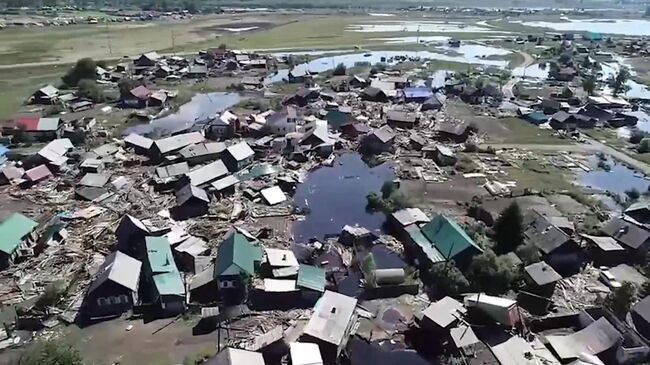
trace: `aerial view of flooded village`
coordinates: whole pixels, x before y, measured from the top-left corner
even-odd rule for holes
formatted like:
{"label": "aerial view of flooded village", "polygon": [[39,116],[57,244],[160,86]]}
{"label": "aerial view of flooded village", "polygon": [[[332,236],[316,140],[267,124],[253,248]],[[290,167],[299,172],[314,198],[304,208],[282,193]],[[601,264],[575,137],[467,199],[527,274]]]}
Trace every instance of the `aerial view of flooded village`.
{"label": "aerial view of flooded village", "polygon": [[0,365],[650,365],[650,6],[641,0],[456,0],[325,0],[310,2],[299,0],[0,0]]}

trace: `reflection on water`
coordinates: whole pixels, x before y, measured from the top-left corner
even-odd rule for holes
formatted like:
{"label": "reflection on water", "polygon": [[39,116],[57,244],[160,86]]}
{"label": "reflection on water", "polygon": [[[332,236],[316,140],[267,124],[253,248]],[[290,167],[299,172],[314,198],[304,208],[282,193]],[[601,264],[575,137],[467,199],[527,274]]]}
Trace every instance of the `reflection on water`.
{"label": "reflection on water", "polygon": [[[487,59],[485,57],[507,55],[510,51],[498,48],[481,45],[470,45],[462,45],[458,48],[440,47],[440,52],[426,51],[373,51],[366,53],[356,53],[317,58],[307,63],[300,64],[295,66],[293,70],[300,71],[308,71],[314,73],[319,73],[334,69],[337,65],[342,63],[347,67],[352,67],[359,63],[378,64],[376,63],[397,64],[399,58],[405,57],[410,59],[433,60],[438,60],[463,63],[467,63],[505,67],[508,61],[500,60]],[[285,69],[268,76],[265,81],[268,83],[278,82],[287,79],[290,70]],[[284,56],[289,54],[282,53],[278,53],[273,56]]]}
{"label": "reflection on water", "polygon": [[[650,181],[646,180],[641,173],[638,172],[614,161],[608,159],[607,164],[611,167],[611,171],[605,171],[601,169],[595,169],[589,172],[584,172],[580,174],[579,179],[580,183],[588,187],[611,192],[622,196],[627,191],[634,189],[642,193],[647,191],[650,186]],[[597,156],[592,156],[589,160],[592,167],[596,168],[598,161]]]}
{"label": "reflection on water", "polygon": [[530,21],[514,21],[511,23],[520,23],[526,26],[548,28],[560,31],[585,31],[609,34],[618,34],[639,36],[650,35],[650,21],[633,19],[618,19],[614,20],[610,19],[588,20],[573,20],[569,19],[568,21],[560,22]]}
{"label": "reflection on water", "polygon": [[367,166],[358,153],[348,153],[337,157],[333,167],[321,167],[311,172],[303,184],[299,185],[294,196],[294,203],[297,207],[309,208],[310,212],[304,221],[297,222],[294,226],[294,234],[296,242],[304,242],[314,237],[322,240],[326,234],[339,234],[345,225],[358,225],[375,232],[380,231],[385,219],[384,213],[374,213],[366,211],[366,195],[372,192],[378,192],[385,181],[395,179],[395,174],[391,166],[384,164],[371,168]]}
{"label": "reflection on water", "polygon": [[527,67],[517,67],[512,70],[512,75],[517,77],[547,79],[548,78],[549,70],[545,63],[543,67],[541,64],[534,64]]}
{"label": "reflection on water", "polygon": [[418,22],[410,21],[383,21],[381,22],[350,25],[347,30],[355,32],[443,32],[466,33],[509,33],[507,32],[496,32],[488,27],[469,25],[463,23],[457,22],[429,21]]}
{"label": "reflection on water", "polygon": [[228,93],[216,92],[205,94],[197,94],[187,103],[180,106],[177,112],[161,118],[153,120],[149,123],[136,125],[128,128],[124,131],[125,136],[132,133],[153,137],[157,137],[172,134],[186,129],[190,127],[197,121],[205,119],[238,103],[244,98],[236,93]]}

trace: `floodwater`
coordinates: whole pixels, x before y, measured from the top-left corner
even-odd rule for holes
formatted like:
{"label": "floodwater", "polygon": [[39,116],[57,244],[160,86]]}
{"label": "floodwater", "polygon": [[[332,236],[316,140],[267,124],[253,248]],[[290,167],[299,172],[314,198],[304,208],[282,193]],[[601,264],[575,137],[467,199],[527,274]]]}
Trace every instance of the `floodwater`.
{"label": "floodwater", "polygon": [[465,33],[509,33],[507,32],[495,32],[492,28],[473,25],[466,25],[465,23],[455,22],[431,21],[416,22],[410,21],[384,21],[380,22],[351,25],[347,28],[348,31],[359,32],[442,32]]}
{"label": "floodwater", "polygon": [[[630,88],[624,95],[628,97],[646,100],[650,100],[650,91],[647,86],[639,83],[633,80],[627,80],[626,85]],[[620,63],[614,62],[610,63],[602,63],[600,72],[602,75],[601,80],[605,81],[612,77],[616,76],[620,69]],[[604,91],[607,93],[611,93],[611,91],[607,86]],[[629,71],[633,75],[636,73],[632,70]]]}
{"label": "floodwater", "polygon": [[526,67],[517,67],[512,70],[512,75],[518,77],[527,78],[548,79],[549,69],[544,63],[545,66],[541,66],[541,64],[533,64]]}
{"label": "floodwater", "polygon": [[513,23],[519,23],[525,26],[548,28],[558,31],[584,31],[608,34],[613,34],[639,36],[650,35],[650,21],[646,20],[630,19],[613,19],[583,20],[569,19],[566,21],[551,22],[539,21],[513,21]]}
{"label": "floodwater", "polygon": [[623,196],[625,192],[630,190],[635,189],[641,193],[646,192],[650,186],[650,181],[646,180],[642,174],[609,158],[607,164],[611,167],[611,171],[605,171],[601,169],[596,169],[598,161],[598,157],[594,156],[589,159],[590,165],[595,169],[589,172],[584,172],[579,175],[579,181],[582,185],[596,189],[607,191]]}
{"label": "floodwater", "polygon": [[186,129],[192,126],[197,121],[208,118],[242,101],[243,97],[236,93],[230,93],[216,92],[205,94],[197,94],[187,103],[180,106],[177,112],[161,118],[153,120],[149,123],[145,124],[140,124],[127,128],[124,133],[126,135],[134,133],[151,137],[157,137],[172,134]]}
{"label": "floodwater", "polygon": [[[306,70],[310,72],[319,73],[334,69],[337,65],[342,63],[347,67],[353,67],[358,64],[363,63],[373,65],[378,63],[393,64],[397,63],[397,58],[405,57],[410,58],[418,58],[422,60],[436,60],[465,63],[479,64],[489,66],[505,67],[508,62],[504,60],[495,60],[485,58],[491,56],[499,56],[508,54],[510,51],[503,49],[481,45],[469,44],[456,48],[446,47],[440,47],[440,52],[428,51],[373,51],[365,53],[355,53],[322,57],[318,58],[306,63],[297,65],[293,68],[298,71]],[[266,83],[280,82],[286,79],[290,70],[284,69],[266,77]],[[289,55],[289,53],[276,53],[275,56],[280,56]]]}
{"label": "floodwater", "polygon": [[373,213],[366,210],[367,200],[365,196],[371,192],[379,192],[384,182],[396,178],[393,168],[386,163],[371,168],[361,159],[361,155],[354,153],[347,153],[337,157],[332,167],[321,167],[311,172],[303,183],[299,185],[294,196],[294,204],[301,208],[309,208],[310,212],[305,219],[294,224],[294,236],[296,242],[305,242],[312,238],[323,239],[325,235],[334,234],[339,234],[345,225],[358,225],[375,232],[380,232],[385,219],[384,213]]}

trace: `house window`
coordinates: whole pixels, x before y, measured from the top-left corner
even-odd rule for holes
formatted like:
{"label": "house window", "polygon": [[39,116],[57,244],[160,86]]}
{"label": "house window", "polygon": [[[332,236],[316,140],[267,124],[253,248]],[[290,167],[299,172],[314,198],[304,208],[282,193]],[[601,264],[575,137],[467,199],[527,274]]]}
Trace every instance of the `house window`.
{"label": "house window", "polygon": [[98,306],[102,306],[109,305],[110,303],[109,299],[103,297],[99,297],[98,299],[97,297],[97,302]]}
{"label": "house window", "polygon": [[120,301],[123,303],[128,304],[129,302],[128,296],[124,294],[121,294],[119,297]]}
{"label": "house window", "polygon": [[235,286],[235,282],[230,280],[225,280],[221,281],[221,287],[224,288],[234,288]]}

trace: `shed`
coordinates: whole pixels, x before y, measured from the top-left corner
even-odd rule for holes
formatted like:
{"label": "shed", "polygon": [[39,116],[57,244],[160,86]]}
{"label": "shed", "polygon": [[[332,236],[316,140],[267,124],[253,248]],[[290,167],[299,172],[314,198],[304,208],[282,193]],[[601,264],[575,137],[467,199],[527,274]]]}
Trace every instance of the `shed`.
{"label": "shed", "polygon": [[615,218],[606,223],[602,230],[604,233],[613,238],[630,252],[633,257],[640,258],[645,257],[646,254],[650,245],[650,231],[632,223],[622,218]]}
{"label": "shed", "polygon": [[25,178],[27,182],[32,183],[36,183],[50,178],[53,176],[49,169],[48,169],[46,165],[41,165],[25,171]]}
{"label": "shed", "polygon": [[422,325],[426,328],[436,331],[447,330],[453,326],[463,317],[466,312],[466,310],[462,303],[450,297],[445,297],[440,300],[429,305],[422,313]]}
{"label": "shed", "polygon": [[143,154],[143,155],[147,154],[153,145],[154,141],[152,139],[133,133],[132,133],[123,139],[127,148],[133,148],[137,154]]}
{"label": "shed", "polygon": [[635,304],[631,309],[630,314],[635,328],[641,335],[647,339],[650,339],[650,296],[647,296]]}
{"label": "shed", "polygon": [[357,299],[334,292],[330,291],[326,291],[316,304],[312,316],[304,329],[304,342],[313,342],[319,345],[324,361],[329,362],[335,360],[346,345],[352,328],[356,322],[356,317],[355,310],[357,303]]}
{"label": "shed", "polygon": [[477,294],[472,294],[465,296],[464,303],[467,308],[475,308],[486,314],[495,321],[506,326],[512,327],[521,322],[522,320],[516,301],[511,299],[487,295],[482,293]]}
{"label": "shed", "polygon": [[289,345],[290,349],[291,365],[323,365],[323,361],[318,345],[311,343],[291,342]]}
{"label": "shed", "polygon": [[204,215],[208,213],[210,200],[205,190],[190,184],[186,184],[176,191],[176,206],[170,209],[171,214],[175,220],[183,220]]}
{"label": "shed", "polygon": [[615,266],[625,261],[626,255],[626,251],[624,247],[618,244],[618,243],[614,238],[606,236],[594,236],[583,234],[580,236],[586,241],[590,256],[595,265],[600,266]]}
{"label": "shed", "polygon": [[208,143],[201,143],[187,146],[180,151],[181,157],[189,164],[193,165],[201,163],[218,159],[223,151],[226,149],[226,145],[222,142],[210,142]]}
{"label": "shed", "polygon": [[236,175],[230,175],[213,182],[212,182],[211,186],[215,189],[217,193],[223,196],[234,193],[236,184],[240,182]]}
{"label": "shed", "polygon": [[165,155],[176,152],[187,146],[203,142],[205,139],[201,133],[197,132],[186,133],[172,136],[154,141],[152,148],[151,146],[150,154],[153,159],[161,159]]}
{"label": "shed", "polygon": [[238,171],[242,169],[248,165],[253,162],[254,156],[254,152],[249,145],[245,142],[241,142],[234,145],[228,147],[223,154],[223,159],[226,165],[232,171]]}
{"label": "shed", "polygon": [[392,220],[401,228],[414,224],[426,223],[430,221],[430,218],[419,208],[407,208],[400,210],[393,213],[391,215]]}
{"label": "shed", "polygon": [[79,181],[78,185],[83,186],[92,187],[96,187],[100,188],[106,185],[110,179],[111,175],[110,173],[88,173]]}
{"label": "shed", "polygon": [[434,94],[431,88],[427,87],[408,87],[403,89],[399,93],[400,97],[406,102],[422,103],[431,98]]}
{"label": "shed", "polygon": [[206,241],[198,237],[190,236],[174,248],[174,252],[177,253],[179,263],[182,270],[193,273],[197,272],[197,258],[198,258],[210,252],[210,248]]}
{"label": "shed", "polygon": [[604,316],[583,329],[570,335],[548,335],[546,337],[550,345],[562,361],[569,361],[576,358],[583,353],[591,355],[597,355],[612,348],[622,341],[623,339],[619,332]]}
{"label": "shed", "polygon": [[416,113],[403,110],[390,110],[386,112],[386,120],[388,124],[392,127],[411,129],[414,127],[418,120],[418,117]]}

